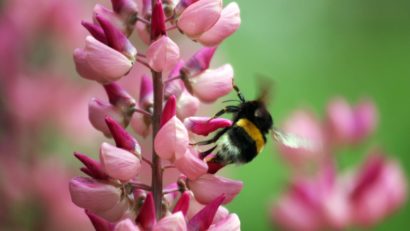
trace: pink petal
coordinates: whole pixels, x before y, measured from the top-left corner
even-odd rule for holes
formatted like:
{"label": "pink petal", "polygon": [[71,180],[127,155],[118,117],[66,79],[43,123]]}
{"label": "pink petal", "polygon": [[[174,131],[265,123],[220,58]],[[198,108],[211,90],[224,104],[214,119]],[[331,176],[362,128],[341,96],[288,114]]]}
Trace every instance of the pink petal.
{"label": "pink petal", "polygon": [[164,92],[164,94],[166,98],[172,95],[175,95],[175,97],[179,97],[182,92],[183,92],[185,88],[183,82],[182,83],[181,79],[174,79],[172,78],[180,77],[180,71],[184,64],[184,61],[181,59],[174,67],[169,74],[168,79],[167,77],[168,82],[166,82]]}
{"label": "pink petal", "polygon": [[113,83],[103,85],[109,99],[109,102],[113,105],[117,106],[121,108],[124,108],[124,110],[128,110],[132,107],[135,106],[136,102],[134,98],[123,88],[118,84],[114,82],[111,82]]}
{"label": "pink petal", "polygon": [[225,199],[225,195],[220,195],[213,200],[196,214],[195,216],[191,218],[188,224],[188,230],[207,230],[212,223],[212,222],[217,211],[219,206],[220,206]]}
{"label": "pink petal", "polygon": [[165,70],[170,70],[178,63],[179,59],[180,53],[178,45],[173,42],[168,36],[162,36],[150,45],[146,53],[148,63],[151,68],[158,72],[161,72]]}
{"label": "pink petal", "polygon": [[87,174],[96,179],[101,180],[107,180],[109,177],[105,172],[102,167],[100,163],[85,155],[77,152],[74,153],[74,154],[76,158],[80,160],[86,167],[87,171],[86,170]]}
{"label": "pink petal", "polygon": [[110,105],[112,104],[105,103],[97,99],[93,98],[92,98],[89,103],[89,119],[94,128],[102,132],[107,136],[111,136],[111,133],[105,121],[105,116],[109,116],[115,120],[119,123],[123,125],[125,125],[124,120],[125,120],[122,113],[121,112],[117,107]]}
{"label": "pink petal", "polygon": [[235,214],[230,214],[229,216],[215,224],[209,227],[208,231],[239,231],[240,229],[240,221],[239,217]]}
{"label": "pink petal", "polygon": [[190,197],[189,192],[186,191],[182,193],[179,199],[174,207],[173,211],[172,211],[173,213],[180,212],[185,216],[187,214],[190,204]]}
{"label": "pink petal", "polygon": [[338,98],[333,100],[328,104],[327,111],[327,127],[331,134],[331,138],[333,143],[338,145],[345,144],[350,144],[354,142],[355,130],[356,130],[355,123],[355,118],[353,110],[349,104],[343,98]]}
{"label": "pink petal", "polygon": [[198,158],[198,156],[193,153],[194,150],[187,149],[187,151],[184,156],[176,160],[174,163],[177,169],[191,180],[195,180],[199,177],[207,173],[208,167],[206,163],[202,160]]}
{"label": "pink petal", "polygon": [[99,25],[84,21],[82,21],[81,24],[89,31],[91,35],[99,41],[105,44],[109,44],[108,43],[103,30]]}
{"label": "pink petal", "polygon": [[212,27],[216,23],[219,18],[221,14],[222,8],[222,0],[202,0],[194,3],[190,5],[183,11],[178,20],[177,23],[178,28],[186,35],[193,38],[198,36]]}
{"label": "pink petal", "polygon": [[163,218],[154,226],[153,231],[186,231],[187,229],[187,225],[183,214],[181,213],[183,212],[178,212],[170,215],[166,216]]}
{"label": "pink petal", "polygon": [[148,45],[150,44],[150,34],[147,27],[147,24],[143,23],[145,22],[137,21],[136,25],[136,29],[138,34],[138,36],[142,41],[143,42]]}
{"label": "pink petal", "polygon": [[115,179],[118,179],[123,181],[127,181],[133,178],[140,172],[141,168],[141,164],[140,159],[133,154],[123,149],[118,148],[107,143],[102,143],[100,151],[100,160],[104,168],[108,175]]}
{"label": "pink petal", "polygon": [[376,128],[378,119],[377,111],[376,107],[372,101],[366,100],[365,100],[356,105],[355,110],[355,116],[357,129],[356,134],[356,139],[361,140],[364,138],[368,137],[371,133],[373,133]]}
{"label": "pink petal", "polygon": [[116,28],[125,34],[129,35],[131,32],[127,26],[120,17],[111,10],[100,4],[96,4],[93,10],[93,19],[94,23],[98,23],[97,16],[101,17],[105,19],[110,22],[110,24],[114,25]]}
{"label": "pink petal", "polygon": [[153,104],[153,85],[152,78],[146,75],[143,75],[141,79],[140,89],[139,102],[139,106],[143,109],[148,111],[152,106]]}
{"label": "pink petal", "polygon": [[86,210],[85,212],[87,216],[88,216],[94,227],[96,231],[112,231],[114,228],[114,224],[113,224],[106,220],[96,215],[91,212]]}
{"label": "pink petal", "polygon": [[185,155],[187,149],[189,145],[188,133],[185,127],[181,121],[175,116],[174,116],[165,124],[161,128],[158,132],[155,138],[154,142],[154,146],[155,150],[160,157],[169,160],[173,160],[178,159]]}
{"label": "pink petal", "polygon": [[162,112],[161,119],[160,123],[161,127],[173,117],[176,115],[176,100],[175,96],[170,96],[167,101],[164,107]]}
{"label": "pink petal", "polygon": [[205,47],[203,48],[197,52],[187,61],[182,70],[184,74],[185,75],[191,77],[197,76],[198,75],[209,68],[212,58],[217,48],[218,47],[211,47],[213,48]]}
{"label": "pink petal", "polygon": [[232,2],[226,6],[222,11],[221,16],[217,22],[208,30],[202,34],[200,36],[197,41],[206,46],[216,46],[222,42],[225,39],[234,33],[239,27],[241,23],[240,12],[239,6],[236,2]]}
{"label": "pink petal", "polygon": [[209,203],[222,194],[226,195],[225,196],[225,200],[223,201],[223,205],[228,203],[235,198],[238,193],[242,190],[243,184],[241,181],[232,180],[227,178],[222,177],[211,174],[206,174],[193,181],[188,181],[188,186],[192,191],[197,201],[203,204],[207,204]]}
{"label": "pink petal", "polygon": [[151,230],[154,226],[156,222],[156,215],[154,201],[152,194],[153,193],[148,193],[143,205],[140,210],[136,220],[144,229]]}
{"label": "pink petal", "polygon": [[110,132],[116,143],[116,146],[131,152],[139,156],[141,155],[141,148],[139,144],[136,139],[131,136],[120,124],[111,118],[111,117],[107,116],[105,119],[106,123],[110,130]]}
{"label": "pink petal", "polygon": [[196,114],[198,110],[200,105],[200,101],[195,97],[190,94],[187,90],[184,90],[180,95],[177,100],[177,114],[178,118],[183,119],[187,117],[192,116]]}
{"label": "pink petal", "polygon": [[73,203],[82,208],[88,209],[95,213],[108,210],[115,206],[121,199],[121,190],[115,187],[110,184],[98,181],[90,178],[82,177],[76,177],[71,179],[69,183],[69,188],[71,196]]}
{"label": "pink petal", "polygon": [[232,121],[227,119],[222,118],[218,118],[212,119],[209,117],[189,117],[184,120],[185,125],[189,131],[199,135],[207,136],[218,129],[232,126]]}
{"label": "pink petal", "polygon": [[149,118],[140,113],[134,113],[130,122],[131,126],[135,132],[143,137],[145,137],[150,133],[151,129],[151,122]]}
{"label": "pink petal", "polygon": [[196,77],[188,79],[191,84],[194,96],[198,97],[201,101],[209,103],[214,101],[221,97],[227,95],[233,88],[232,81],[234,74],[232,66],[230,64],[226,64],[216,69],[212,70],[208,70]]}
{"label": "pink petal", "polygon": [[160,36],[165,35],[166,35],[166,26],[165,21],[166,17],[164,13],[162,2],[163,1],[157,0],[154,8],[152,12],[152,14],[151,21],[152,19],[151,25],[152,29],[151,30],[151,38],[156,39]]}
{"label": "pink petal", "polygon": [[116,224],[114,231],[140,231],[140,229],[129,219],[125,219]]}

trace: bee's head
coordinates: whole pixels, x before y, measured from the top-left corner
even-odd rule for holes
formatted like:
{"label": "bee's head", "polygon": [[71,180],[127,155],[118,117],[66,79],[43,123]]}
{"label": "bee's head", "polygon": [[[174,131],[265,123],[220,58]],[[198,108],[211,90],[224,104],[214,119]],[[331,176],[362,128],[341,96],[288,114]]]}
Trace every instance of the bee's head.
{"label": "bee's head", "polygon": [[254,100],[256,101],[252,101],[248,102],[243,111],[247,118],[255,124],[263,133],[267,133],[272,129],[273,125],[273,121],[272,117],[270,113],[266,107],[265,103],[259,100]]}

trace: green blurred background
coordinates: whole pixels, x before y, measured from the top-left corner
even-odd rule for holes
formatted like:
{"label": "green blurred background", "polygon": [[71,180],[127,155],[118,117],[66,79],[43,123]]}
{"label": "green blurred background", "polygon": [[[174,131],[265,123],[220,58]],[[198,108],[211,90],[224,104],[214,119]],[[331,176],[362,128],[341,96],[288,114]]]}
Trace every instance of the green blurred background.
{"label": "green blurred background", "polygon": [[[341,95],[354,103],[362,97],[369,97],[375,101],[380,113],[380,123],[375,135],[371,137],[367,143],[358,148],[341,153],[338,157],[341,167],[359,163],[367,151],[373,147],[381,147],[393,157],[399,159],[408,177],[410,173],[410,145],[408,140],[410,128],[410,1],[402,0],[264,0],[254,1],[238,0],[241,10],[242,25],[238,32],[220,47],[226,54],[226,59],[234,65],[236,82],[248,98],[256,96],[257,84],[255,76],[260,73],[274,79],[275,85],[274,102],[269,106],[277,123],[283,121],[295,108],[308,107],[322,117],[329,98]],[[245,187],[239,195],[228,207],[240,216],[243,230],[271,230],[267,216],[269,202],[282,191],[288,175],[287,168],[278,156],[271,142],[261,155],[250,164],[232,169],[233,176],[244,181]],[[408,202],[405,207],[379,225],[373,230],[402,230],[409,224],[410,205]]]}
{"label": "green blurred background", "polygon": [[[225,59],[233,64],[237,83],[248,98],[256,96],[257,87],[256,74],[263,74],[273,79],[275,83],[274,100],[269,107],[279,125],[295,108],[308,107],[322,117],[328,99],[337,96],[346,97],[352,104],[364,96],[369,97],[375,101],[380,113],[380,122],[375,135],[369,139],[367,143],[353,150],[348,150],[338,155],[339,165],[342,168],[360,163],[367,151],[372,147],[381,147],[392,156],[400,161],[408,177],[410,173],[410,146],[409,142],[410,122],[410,0],[260,0],[256,1],[236,0],[240,4],[242,23],[240,29],[220,47],[225,54]],[[284,184],[289,176],[287,168],[281,161],[271,143],[251,164],[231,169],[233,176],[244,181],[244,189],[228,207],[240,216],[243,230],[270,230],[267,215],[269,202],[283,190]],[[408,202],[401,210],[373,229],[375,230],[402,230],[409,224],[410,206]]]}

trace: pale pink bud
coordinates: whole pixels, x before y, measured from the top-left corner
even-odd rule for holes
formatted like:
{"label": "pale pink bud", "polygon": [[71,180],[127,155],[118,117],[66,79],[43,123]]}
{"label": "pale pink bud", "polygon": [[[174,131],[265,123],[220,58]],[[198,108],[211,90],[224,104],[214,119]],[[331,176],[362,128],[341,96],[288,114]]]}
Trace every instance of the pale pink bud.
{"label": "pale pink bud", "polygon": [[155,150],[160,157],[172,161],[180,158],[185,155],[187,149],[189,145],[188,131],[186,129],[183,123],[174,115],[168,122],[164,124],[158,132],[155,138],[154,142],[154,146]]}
{"label": "pale pink bud", "polygon": [[188,130],[189,131],[195,134],[201,135],[203,136],[207,136],[218,129],[232,126],[232,121],[228,119],[222,118],[199,117],[198,117],[189,117],[184,120],[184,124]]}
{"label": "pale pink bud", "polygon": [[209,47],[204,47],[193,55],[186,63],[183,68],[182,71],[186,77],[187,76],[192,77],[197,75],[208,69],[213,56],[217,48],[218,47],[207,48]]}
{"label": "pale pink bud", "polygon": [[182,212],[182,213],[185,217],[187,213],[190,205],[190,196],[189,192],[186,191],[182,193],[179,199],[174,207],[173,211],[171,212],[175,213],[178,212]]}
{"label": "pale pink bud", "polygon": [[170,96],[167,101],[163,109],[160,121],[160,125],[161,127],[173,117],[176,115],[176,100],[175,96]]}
{"label": "pale pink bud", "polygon": [[91,36],[87,36],[86,40],[85,49],[76,49],[74,52],[74,59],[76,66],[77,72],[83,77],[87,79],[95,80],[101,83],[107,83],[112,82],[119,79],[128,73],[133,65],[133,61],[129,59],[124,55],[102,43]]}
{"label": "pale pink bud", "polygon": [[215,24],[220,17],[222,9],[222,0],[200,0],[188,6],[181,14],[177,22],[178,28],[185,34],[190,37],[195,38],[209,29]]}
{"label": "pale pink bud", "polygon": [[135,105],[136,103],[135,99],[123,88],[118,84],[114,82],[111,83],[103,85],[109,99],[109,102],[113,105],[119,107],[125,113],[130,112]]}
{"label": "pale pink bud", "polygon": [[219,196],[215,198],[202,209],[194,216],[189,220],[188,225],[188,230],[207,230],[212,223],[212,222],[219,207],[225,199],[225,195],[219,195]]}
{"label": "pale pink bud", "polygon": [[300,110],[296,111],[287,119],[282,127],[283,131],[289,136],[295,137],[301,142],[308,143],[305,145],[299,145],[293,146],[285,143],[279,142],[277,146],[279,152],[283,158],[291,164],[298,166],[305,163],[314,161],[318,161],[324,156],[325,152],[325,148],[326,138],[323,129],[321,125],[317,119],[310,111]]}
{"label": "pale pink bud", "polygon": [[109,21],[103,17],[99,16],[96,16],[96,19],[99,23],[104,31],[107,42],[107,45],[120,52],[129,58],[130,60],[135,61],[135,58],[137,54],[137,50],[136,49],[123,33],[114,26],[112,25],[110,21]]}
{"label": "pale pink bud", "polygon": [[222,42],[225,39],[234,33],[239,27],[241,23],[240,12],[239,6],[236,2],[232,2],[226,6],[222,11],[221,16],[219,19],[210,29],[206,31],[197,38],[197,41],[206,46],[216,46]]}
{"label": "pale pink bud", "polygon": [[151,38],[154,40],[161,36],[166,35],[166,28],[165,21],[166,17],[164,13],[162,2],[161,0],[156,0],[155,7],[153,8],[151,20],[152,20],[151,25]]}
{"label": "pale pink bud", "polygon": [[115,225],[115,227],[114,231],[140,231],[140,230],[130,219],[126,219],[119,222]]}
{"label": "pale pink bud", "polygon": [[376,107],[372,101],[368,100],[363,100],[356,105],[355,110],[356,124],[357,128],[356,135],[356,139],[360,140],[366,138],[371,134],[373,133],[377,125],[378,118],[377,111]]}
{"label": "pale pink bud", "polygon": [[87,215],[96,231],[113,231],[115,225],[106,220],[98,216],[87,210],[85,210],[86,215]]}
{"label": "pale pink bud", "polygon": [[240,181],[233,180],[219,176],[216,176],[212,174],[206,174],[201,176],[197,179],[193,181],[188,181],[188,186],[194,194],[197,201],[203,204],[207,204],[209,203],[222,194],[224,194],[226,198],[224,199],[223,204],[227,204],[228,203],[235,198],[238,193],[242,190],[243,183]]}
{"label": "pale pink bud", "polygon": [[328,104],[327,109],[327,126],[332,137],[332,142],[339,145],[342,144],[348,144],[352,143],[355,131],[355,119],[354,112],[350,105],[349,105],[347,101],[342,98],[338,98],[333,100]]}
{"label": "pale pink bud", "polygon": [[183,119],[187,117],[192,116],[196,114],[200,105],[200,101],[195,97],[190,94],[187,90],[184,90],[180,95],[178,98],[177,105],[177,114],[178,118]]}
{"label": "pale pink bud", "polygon": [[235,214],[230,214],[230,215],[226,217],[226,218],[213,225],[212,224],[208,230],[209,231],[240,231],[240,221],[239,217]]}
{"label": "pale pink bud", "polygon": [[105,172],[102,167],[100,163],[89,157],[83,154],[76,152],[74,154],[76,158],[80,160],[85,166],[84,168],[81,168],[82,171],[95,179],[103,180],[107,180],[109,177]]}
{"label": "pale pink bud", "polygon": [[71,179],[69,183],[69,188],[71,196],[73,203],[82,208],[88,209],[95,213],[106,211],[114,207],[121,199],[121,189],[117,188],[110,184],[101,182],[90,178],[80,177],[76,177]]}
{"label": "pale pink bud", "polygon": [[105,44],[108,44],[108,42],[103,29],[98,25],[96,24],[84,21],[82,21],[81,24],[88,30],[91,35],[99,41]]}
{"label": "pale pink bud", "polygon": [[102,143],[100,151],[100,160],[105,171],[108,175],[115,179],[118,179],[123,181],[127,181],[133,178],[140,172],[141,168],[141,164],[140,159],[133,154],[125,150],[111,145],[107,143]]}
{"label": "pale pink bud", "polygon": [[143,205],[140,210],[136,220],[144,229],[151,230],[154,226],[156,222],[156,214],[154,200],[152,194],[153,193],[148,193],[145,200]]}
{"label": "pale pink bud", "polygon": [[110,132],[116,143],[116,146],[131,152],[137,155],[141,155],[141,148],[139,144],[136,139],[129,134],[119,123],[111,118],[111,117],[107,116],[105,119],[106,123],[110,130]]}
{"label": "pale pink bud", "polygon": [[395,162],[384,159],[381,155],[376,154],[369,157],[360,171],[358,175],[351,194],[351,198],[353,217],[355,223],[366,226],[373,225],[381,220],[404,204],[406,196],[407,186],[407,181],[404,176],[403,172],[399,165]]}
{"label": "pale pink bud", "polygon": [[149,118],[144,115],[140,113],[134,113],[131,119],[130,124],[133,129],[135,132],[143,137],[145,137],[150,133],[151,129],[151,122]]}
{"label": "pale pink bud", "polygon": [[139,103],[139,107],[147,111],[149,111],[153,104],[153,85],[152,78],[146,75],[143,75],[141,78],[140,88]]}
{"label": "pale pink bud", "polygon": [[94,98],[93,97],[90,101],[88,106],[89,110],[89,119],[92,125],[98,130],[104,133],[104,135],[108,136],[112,135],[105,121],[105,116],[109,116],[115,120],[119,123],[123,125],[127,124],[126,123],[123,113],[116,107],[110,104],[106,103]]}
{"label": "pale pink bud", "polygon": [[197,97],[202,101],[208,103],[213,102],[219,98],[226,95],[233,89],[232,82],[234,74],[233,68],[230,64],[226,64],[218,68],[211,70],[209,69],[200,75],[196,77],[188,79],[192,87],[193,95]]}
{"label": "pale pink bud", "polygon": [[195,180],[199,177],[203,175],[208,172],[208,167],[206,163],[202,160],[198,158],[198,155],[194,153],[195,151],[192,147],[192,149],[188,148],[184,156],[176,160],[174,163],[177,169],[183,174],[191,180]]}
{"label": "pale pink bud", "polygon": [[155,231],[186,231],[187,229],[187,225],[183,214],[181,213],[183,212],[179,212],[166,216],[159,221],[154,227],[152,230]]}
{"label": "pale pink bud", "polygon": [[157,72],[161,72],[165,70],[170,70],[176,65],[179,60],[180,53],[178,45],[171,40],[168,36],[161,36],[148,47],[146,54],[148,63],[151,68]]}

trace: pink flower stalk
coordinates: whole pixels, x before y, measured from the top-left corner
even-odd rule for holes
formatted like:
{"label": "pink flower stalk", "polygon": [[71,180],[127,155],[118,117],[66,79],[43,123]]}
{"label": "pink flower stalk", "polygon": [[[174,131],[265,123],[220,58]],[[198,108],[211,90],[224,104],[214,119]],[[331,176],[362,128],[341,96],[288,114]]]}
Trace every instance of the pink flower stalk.
{"label": "pink flower stalk", "polygon": [[[193,39],[203,38],[201,41],[215,46],[236,30],[240,21],[238,4],[230,4],[222,11],[222,0],[181,1],[176,6],[174,1],[146,0],[139,1],[138,6],[133,0],[112,0],[112,10],[101,5],[95,5],[92,23],[82,22],[91,35],[86,38],[86,45],[84,49],[78,49],[73,53],[77,71],[83,78],[93,80],[103,85],[109,102],[92,99],[89,105],[89,119],[93,126],[115,141],[115,146],[108,143],[101,143],[99,162],[76,152],[76,156],[84,165],[82,171],[92,178],[74,178],[70,184],[71,197],[75,204],[88,210],[96,229],[109,230],[240,230],[240,222],[237,216],[219,205],[229,203],[241,190],[243,186],[242,182],[212,175],[223,166],[214,166],[204,161],[198,150],[190,144],[189,130],[192,134],[207,135],[219,129],[231,126],[233,121],[217,118],[194,117],[202,102],[210,103],[228,94],[233,88],[233,67],[228,63],[216,69],[209,69],[216,48],[202,48],[188,60],[183,60],[180,56],[180,48],[173,38],[167,35],[167,31],[176,29]],[[127,75],[134,66],[135,61],[141,64],[150,71],[140,77],[139,96],[137,100],[116,81]],[[145,54],[137,51],[128,37],[136,27],[141,40],[148,44]],[[151,135],[153,154],[148,153],[149,149],[138,137],[134,138],[127,130],[128,123],[141,138]],[[146,184],[144,168],[151,168],[151,184]],[[168,183],[170,178],[172,187],[162,188]],[[109,200],[97,204],[106,195]]]}

